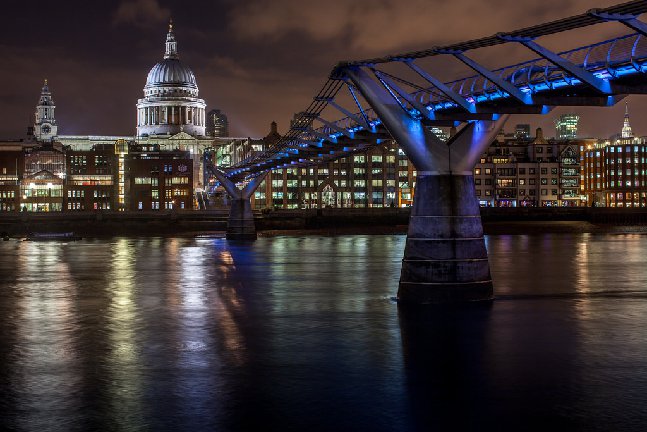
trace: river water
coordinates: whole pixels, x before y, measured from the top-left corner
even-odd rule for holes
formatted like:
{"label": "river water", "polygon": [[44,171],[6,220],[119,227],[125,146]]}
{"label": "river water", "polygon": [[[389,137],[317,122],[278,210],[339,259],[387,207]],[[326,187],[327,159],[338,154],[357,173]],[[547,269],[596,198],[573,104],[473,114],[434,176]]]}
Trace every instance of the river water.
{"label": "river water", "polygon": [[0,429],[26,431],[140,430],[145,431],[402,431],[489,430],[644,431],[647,425],[647,235],[548,234],[486,237],[497,299],[488,305],[434,308],[425,313],[400,311],[391,298],[396,293],[405,236],[275,237],[237,245],[218,238],[121,238],[61,243],[0,241]]}

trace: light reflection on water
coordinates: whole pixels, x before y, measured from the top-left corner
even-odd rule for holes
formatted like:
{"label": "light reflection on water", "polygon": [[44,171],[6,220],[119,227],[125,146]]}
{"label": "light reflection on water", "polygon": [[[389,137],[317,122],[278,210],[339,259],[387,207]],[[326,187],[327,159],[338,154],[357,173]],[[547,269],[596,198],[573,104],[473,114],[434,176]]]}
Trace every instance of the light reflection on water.
{"label": "light reflection on water", "polygon": [[643,401],[647,386],[647,343],[642,330],[647,324],[647,236],[566,234],[530,236],[494,236],[486,238],[498,300],[489,305],[435,309],[423,314],[403,312],[388,299],[396,293],[404,236],[284,237],[260,239],[252,244],[230,243],[222,239],[126,238],[62,243],[0,242],[0,375],[1,427],[18,430],[433,430],[642,430],[647,414]]}

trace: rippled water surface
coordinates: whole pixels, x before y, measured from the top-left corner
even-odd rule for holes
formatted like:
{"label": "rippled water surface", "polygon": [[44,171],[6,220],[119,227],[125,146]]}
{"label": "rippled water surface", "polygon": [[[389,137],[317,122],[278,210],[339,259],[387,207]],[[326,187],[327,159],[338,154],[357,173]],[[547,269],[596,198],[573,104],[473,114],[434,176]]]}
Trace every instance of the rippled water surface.
{"label": "rippled water surface", "polygon": [[647,415],[647,235],[562,235],[492,236],[487,239],[497,300],[489,305],[455,308],[436,308],[425,314],[404,313],[389,299],[396,293],[405,236],[285,237],[263,238],[250,245],[232,244],[222,239],[156,238],[122,238],[61,243],[0,241],[0,430],[48,431],[129,430],[305,431],[558,430],[607,431],[646,430]]}

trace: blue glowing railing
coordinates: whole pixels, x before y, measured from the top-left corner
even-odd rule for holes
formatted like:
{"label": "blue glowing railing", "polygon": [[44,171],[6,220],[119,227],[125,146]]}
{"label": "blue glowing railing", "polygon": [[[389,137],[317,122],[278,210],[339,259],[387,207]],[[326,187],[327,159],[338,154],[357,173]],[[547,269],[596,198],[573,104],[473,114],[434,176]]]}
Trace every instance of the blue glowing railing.
{"label": "blue glowing railing", "polygon": [[[647,59],[647,38],[639,34],[632,34],[561,53],[561,57],[603,79],[612,79],[623,75],[645,71]],[[572,77],[546,59],[540,58],[494,70],[497,75],[512,83],[523,92],[534,94],[542,91],[581,84],[579,80]],[[507,94],[481,75],[474,75],[445,84],[474,104],[507,96]],[[433,111],[456,107],[455,103],[431,88],[428,92],[418,91],[412,94],[422,103],[428,105]]]}

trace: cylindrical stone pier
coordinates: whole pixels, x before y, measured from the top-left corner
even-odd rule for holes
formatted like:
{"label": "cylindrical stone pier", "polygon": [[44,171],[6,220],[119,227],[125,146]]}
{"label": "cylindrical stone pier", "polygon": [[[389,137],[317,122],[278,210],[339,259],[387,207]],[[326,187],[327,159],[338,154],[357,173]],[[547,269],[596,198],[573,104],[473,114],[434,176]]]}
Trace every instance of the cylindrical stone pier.
{"label": "cylindrical stone pier", "polygon": [[414,201],[410,219],[399,285],[398,300],[401,304],[427,304],[487,300],[493,299],[493,289],[479,208],[472,175],[420,175],[416,181]]}
{"label": "cylindrical stone pier", "polygon": [[226,238],[232,240],[253,240],[257,239],[257,235],[255,227],[254,216],[252,211],[250,199],[246,199],[232,199],[227,229],[226,234]]}

